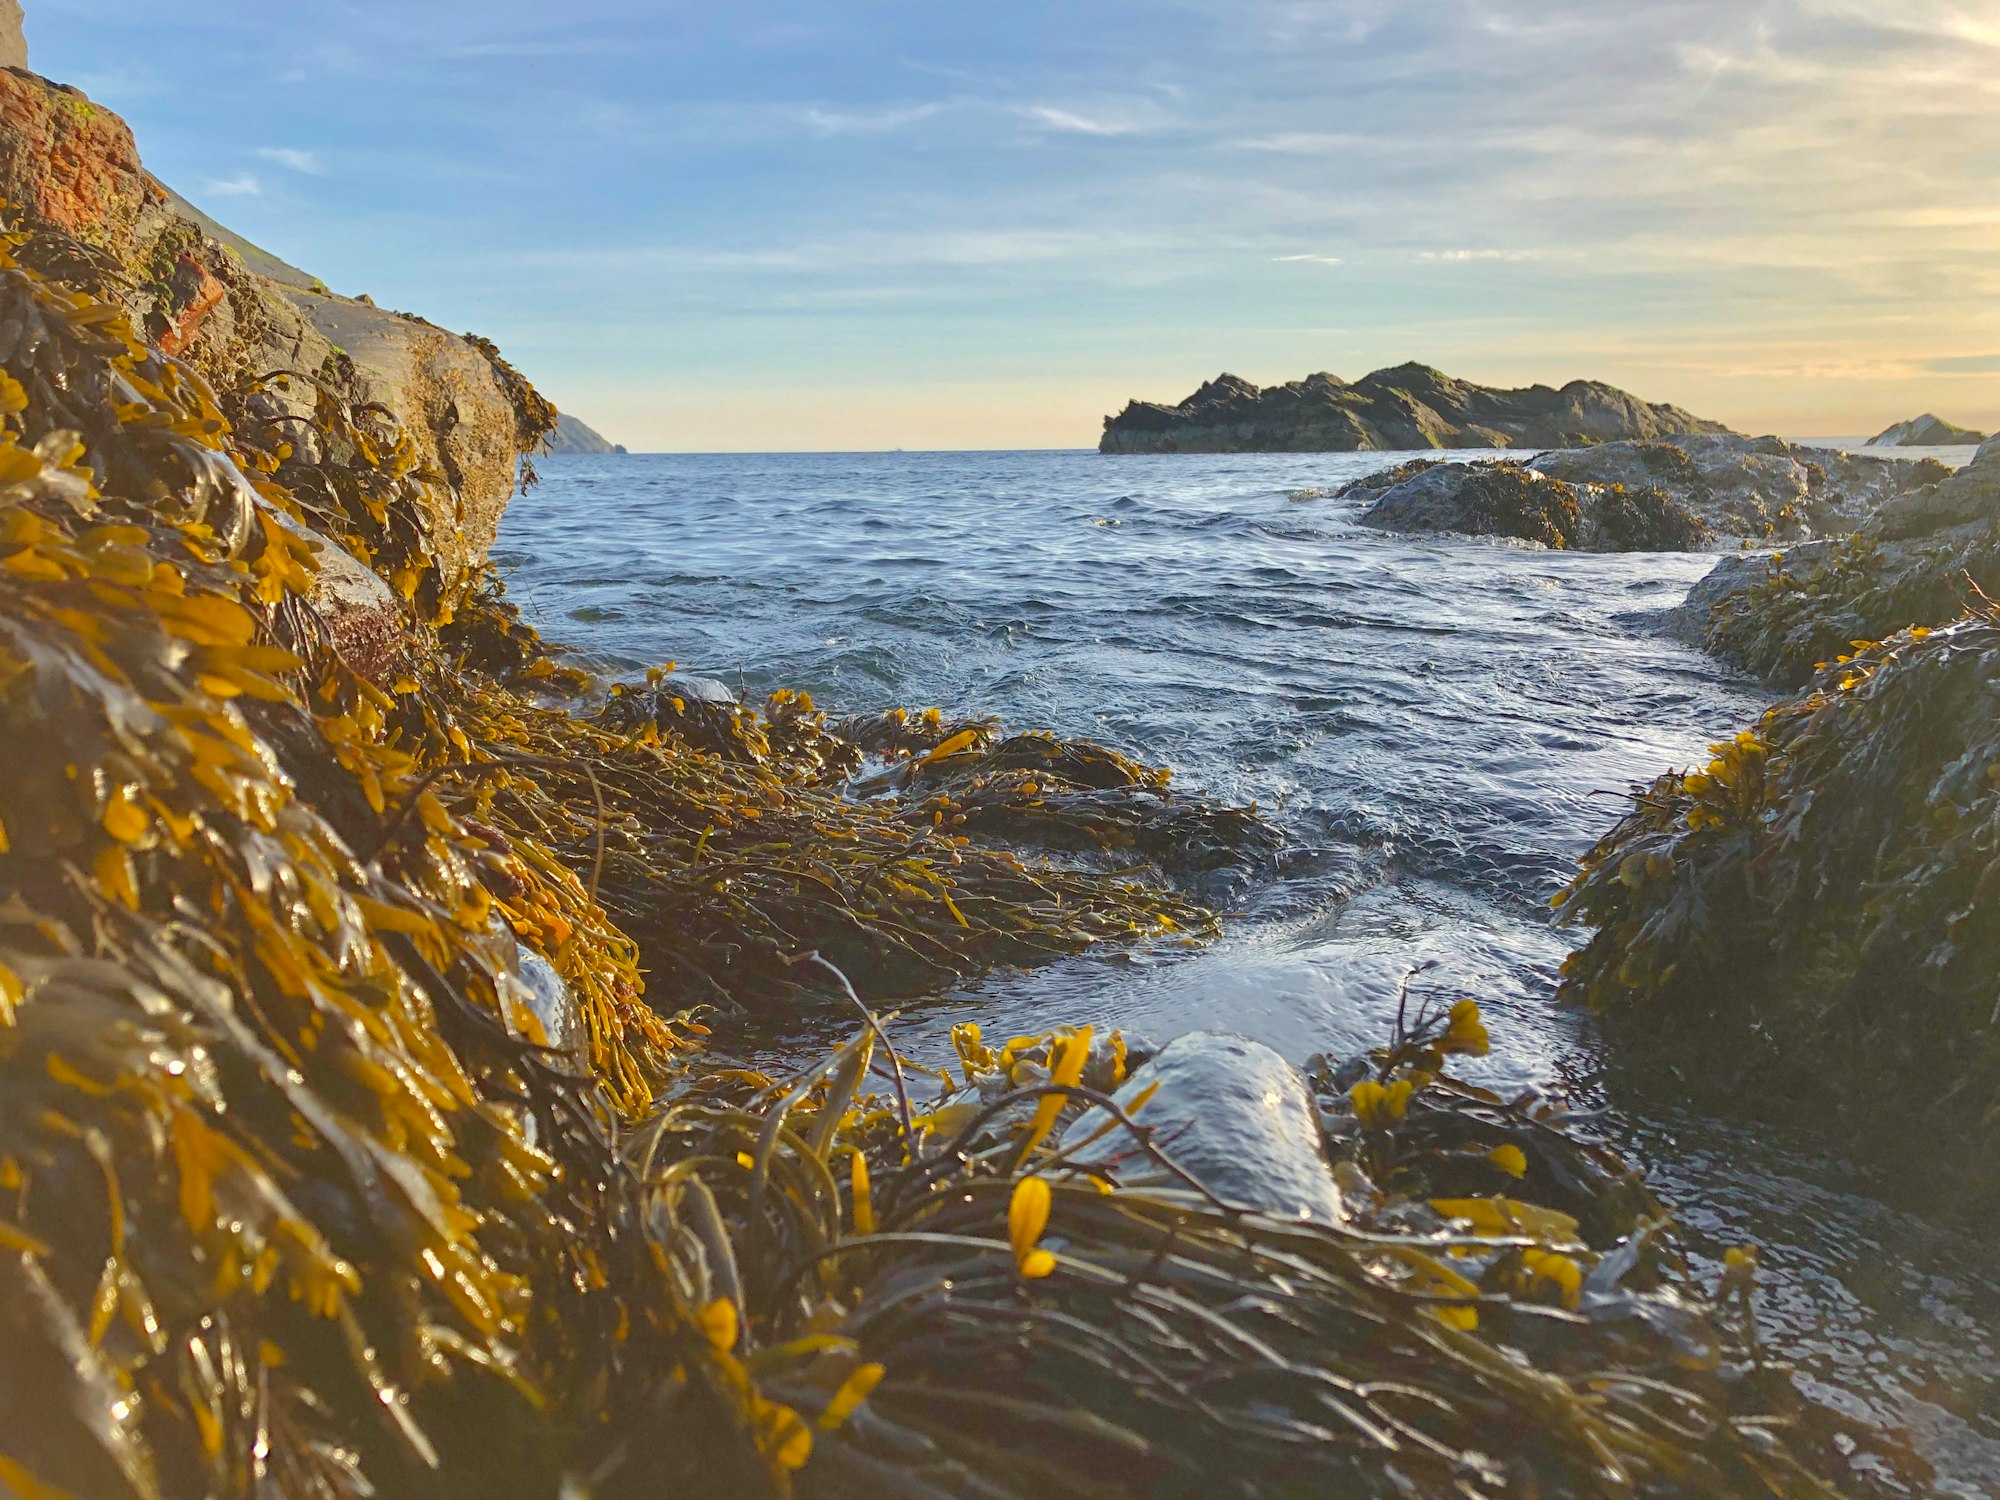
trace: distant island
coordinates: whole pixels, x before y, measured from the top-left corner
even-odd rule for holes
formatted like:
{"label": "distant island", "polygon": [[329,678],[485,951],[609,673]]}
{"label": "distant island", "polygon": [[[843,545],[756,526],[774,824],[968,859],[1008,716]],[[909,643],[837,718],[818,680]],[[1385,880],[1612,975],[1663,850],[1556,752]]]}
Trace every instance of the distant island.
{"label": "distant island", "polygon": [[1867,446],[1878,447],[1958,446],[1977,446],[1986,440],[1987,434],[1945,421],[1933,414],[1927,414],[1893,425],[1870,440]]}
{"label": "distant island", "polygon": [[1730,434],[1730,429],[1670,405],[1649,403],[1603,383],[1578,380],[1557,389],[1542,385],[1509,390],[1460,381],[1426,365],[1412,363],[1371,373],[1352,384],[1324,371],[1284,385],[1262,388],[1228,373],[1208,382],[1176,406],[1132,400],[1120,414],[1106,418],[1099,451],[1109,454],[1355,451],[1388,451],[1443,448],[1573,447],[1598,442],[1651,439],[1676,434]]}
{"label": "distant island", "polygon": [[614,444],[579,419],[567,413],[558,412],[555,429],[547,437],[547,452],[559,455],[603,454],[624,454],[628,450],[622,445]]}

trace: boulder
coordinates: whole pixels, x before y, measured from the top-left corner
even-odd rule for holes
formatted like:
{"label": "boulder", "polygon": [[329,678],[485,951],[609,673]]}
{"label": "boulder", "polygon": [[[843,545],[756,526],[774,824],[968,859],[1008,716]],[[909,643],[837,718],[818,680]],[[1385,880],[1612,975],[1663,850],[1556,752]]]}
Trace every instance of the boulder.
{"label": "boulder", "polygon": [[[1197,1031],[1172,1041],[1129,1077],[1113,1097],[1129,1112],[1147,1089],[1155,1090],[1135,1117],[1166,1156],[1228,1205],[1290,1219],[1334,1225],[1345,1219],[1340,1192],[1324,1153],[1319,1118],[1309,1090],[1297,1070],[1268,1046],[1237,1035]],[[1184,1183],[1135,1146],[1132,1136],[1099,1107],[1080,1115],[1064,1132],[1061,1146],[1079,1163],[1111,1167],[1120,1185],[1186,1191]]]}
{"label": "boulder", "polygon": [[1281,386],[1262,388],[1229,373],[1206,383],[1176,406],[1133,400],[1119,415],[1107,417],[1099,451],[1116,454],[1278,451],[1381,451],[1450,448],[1548,447],[1686,432],[1727,433],[1728,429],[1669,405],[1650,403],[1598,382],[1574,381],[1558,390],[1541,385],[1509,390],[1459,380],[1419,363],[1373,372],[1352,384],[1324,371]]}

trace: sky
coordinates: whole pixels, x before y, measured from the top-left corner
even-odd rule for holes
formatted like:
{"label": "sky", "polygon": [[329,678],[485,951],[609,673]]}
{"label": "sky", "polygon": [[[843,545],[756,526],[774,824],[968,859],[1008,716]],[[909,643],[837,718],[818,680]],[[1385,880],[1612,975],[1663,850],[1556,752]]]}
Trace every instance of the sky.
{"label": "sky", "polygon": [[1224,369],[1266,385],[1325,369],[1348,378],[1413,359],[1489,384],[1601,379],[1754,432],[1859,436],[1926,410],[1987,431],[2000,426],[2000,0],[825,0],[291,3],[25,0],[32,65],[126,116],[151,170],[226,224],[345,292],[489,336],[560,405],[638,451],[1088,447],[1128,397],[1174,401]]}

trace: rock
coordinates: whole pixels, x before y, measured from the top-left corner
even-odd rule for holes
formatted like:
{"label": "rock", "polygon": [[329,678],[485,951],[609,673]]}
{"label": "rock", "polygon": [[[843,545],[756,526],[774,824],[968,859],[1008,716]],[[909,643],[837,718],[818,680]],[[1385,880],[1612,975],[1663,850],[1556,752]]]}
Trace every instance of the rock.
{"label": "rock", "polygon": [[[24,71],[0,69],[0,195],[34,221],[62,230],[111,257],[123,279],[113,290],[151,341],[202,373],[225,397],[248,376],[289,368],[323,381],[350,400],[379,402],[401,417],[424,465],[445,476],[451,492],[428,519],[447,572],[481,564],[515,486],[518,456],[538,437],[514,376],[487,344],[330,292],[314,278],[225,229],[145,172],[126,123],[74,90]],[[0,12],[0,47],[6,42],[5,14]]]}
{"label": "rock", "polygon": [[[1581,551],[1692,551],[1708,546],[1717,537],[1794,540],[1847,532],[1900,497],[1922,489],[1949,471],[1927,460],[1919,464],[1829,450],[1799,448],[1772,437],[1751,439],[1721,434],[1689,434],[1667,441],[1617,442],[1542,453],[1529,466],[1509,459],[1450,465],[1418,459],[1355,482],[1338,492],[1339,498],[1370,506],[1362,523],[1397,530],[1445,530],[1477,535],[1508,535]],[[1578,515],[1563,521],[1564,491],[1573,496]],[[1495,511],[1497,492],[1521,491]],[[1542,494],[1533,501],[1522,486]]]}
{"label": "rock", "polygon": [[[1159,1085],[1137,1116],[1165,1155],[1226,1203],[1283,1218],[1337,1225],[1344,1217],[1340,1192],[1324,1155],[1318,1115],[1303,1078],[1282,1056],[1263,1044],[1235,1035],[1197,1031],[1174,1040],[1128,1078],[1114,1097],[1128,1112],[1144,1089]],[[1121,1185],[1171,1189],[1185,1186],[1134,1146],[1131,1136],[1098,1107],[1074,1120],[1061,1137],[1065,1150],[1112,1126],[1105,1138],[1076,1152],[1074,1160],[1091,1164],[1114,1164]]]}
{"label": "rock", "polygon": [[1936,628],[1958,617],[1978,593],[2000,594],[2000,444],[1987,443],[1970,466],[1953,473],[1931,464],[1945,478],[1892,497],[1849,538],[1790,548],[1774,557],[1727,561],[1692,591],[1686,604],[1671,619],[1672,630],[1780,687],[1796,687],[1810,678],[1817,664],[1851,652],[1855,641],[1878,640],[1913,624]]}
{"label": "rock", "polygon": [[19,0],[0,0],[0,68],[28,68],[28,55],[22,10]]}
{"label": "rock", "polygon": [[1972,446],[1986,442],[1986,434],[1944,421],[1933,414],[1926,414],[1892,426],[1868,441],[1868,447],[1948,446]]}
{"label": "rock", "polygon": [[612,443],[579,419],[568,413],[559,413],[554,431],[548,437],[546,451],[555,455],[590,454],[622,454],[627,451],[624,446]]}
{"label": "rock", "polygon": [[1381,491],[1361,519],[1363,525],[1400,532],[1454,532],[1468,535],[1513,537],[1556,548],[1568,548],[1580,532],[1580,510],[1576,492],[1570,485],[1517,463],[1490,463],[1430,465]]}
{"label": "rock", "polygon": [[1373,373],[1351,384],[1327,372],[1266,389],[1227,373],[1207,383],[1176,407],[1133,400],[1118,416],[1107,417],[1099,451],[1107,453],[1302,451],[1381,451],[1438,448],[1550,447],[1687,432],[1728,433],[1728,429],[1672,406],[1648,403],[1600,382],[1574,381],[1559,390],[1540,385],[1514,390],[1486,387],[1455,379],[1429,367],[1413,363]]}

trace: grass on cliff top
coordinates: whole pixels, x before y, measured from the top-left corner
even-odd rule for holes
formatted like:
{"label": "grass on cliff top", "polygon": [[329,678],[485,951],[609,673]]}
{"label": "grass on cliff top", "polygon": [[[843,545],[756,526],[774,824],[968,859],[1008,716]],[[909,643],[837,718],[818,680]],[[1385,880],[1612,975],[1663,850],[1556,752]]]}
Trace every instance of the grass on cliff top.
{"label": "grass on cliff top", "polygon": [[[0,238],[0,735],[16,750],[0,790],[0,1488],[45,1500],[214,1496],[1071,1495],[1825,1495],[1826,1432],[1787,1426],[1785,1380],[1756,1354],[1744,1258],[1713,1308],[1631,1173],[1533,1097],[1509,1101],[1449,1080],[1447,1059],[1486,1046],[1476,1006],[1426,1011],[1325,1102],[1353,1215],[1338,1228],[1268,1221],[1199,1189],[1137,1189],[1063,1160],[1059,1125],[1124,1082],[1122,1046],[1078,1028],[989,1046],[962,1032],[958,1076],[928,1098],[875,1019],[798,1077],[773,1078],[704,1053],[694,1003],[769,1006],[812,985],[847,994],[824,949],[875,995],[1110,938],[1204,930],[1209,918],[1163,886],[1116,870],[1191,868],[1259,846],[1255,820],[1168,797],[1163,778],[1105,750],[904,715],[836,731],[802,698],[707,715],[660,682],[600,696],[521,627],[489,580],[441,580],[422,523],[433,488],[389,414],[312,392],[298,417],[230,423],[213,395],[74,278],[75,246],[28,230]],[[401,597],[407,658],[376,682],[350,671],[313,602],[314,535],[372,565]],[[583,1040],[554,1046],[521,975],[532,954],[554,965],[574,995]],[[876,798],[839,794],[864,747],[884,762]],[[1134,1099],[1130,1152],[1171,1162]]]}

